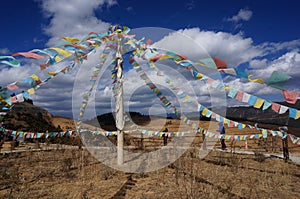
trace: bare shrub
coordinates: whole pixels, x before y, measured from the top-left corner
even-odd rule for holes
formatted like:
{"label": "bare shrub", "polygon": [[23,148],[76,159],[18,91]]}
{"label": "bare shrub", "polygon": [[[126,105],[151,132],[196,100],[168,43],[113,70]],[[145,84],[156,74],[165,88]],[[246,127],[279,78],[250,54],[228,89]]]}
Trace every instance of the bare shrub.
{"label": "bare shrub", "polygon": [[261,152],[257,151],[254,151],[254,160],[258,162],[263,162],[267,159],[265,155]]}

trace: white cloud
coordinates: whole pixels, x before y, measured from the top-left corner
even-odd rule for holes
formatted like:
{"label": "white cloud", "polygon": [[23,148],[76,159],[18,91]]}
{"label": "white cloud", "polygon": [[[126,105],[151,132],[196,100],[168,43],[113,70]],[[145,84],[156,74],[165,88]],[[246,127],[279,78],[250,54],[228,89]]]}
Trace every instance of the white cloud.
{"label": "white cloud", "polygon": [[260,48],[265,49],[263,50],[267,53],[275,53],[279,51],[285,50],[292,51],[298,50],[299,52],[300,43],[300,39],[296,39],[298,40],[287,41],[279,43],[271,42],[266,42],[259,45]]}
{"label": "white cloud", "polygon": [[254,59],[249,62],[251,68],[263,68],[267,67],[269,63],[268,63],[269,61],[265,58],[263,59]]}
{"label": "white cloud", "polygon": [[256,66],[256,70],[252,71],[257,75],[258,75],[262,77],[269,77],[273,71],[278,71],[289,75],[293,77],[294,78],[299,78],[300,76],[300,67],[299,69],[300,61],[300,53],[296,51],[291,51],[284,54],[276,59],[268,61],[264,59],[260,61],[254,60],[254,62],[259,63],[261,64],[257,65]]}
{"label": "white cloud", "polygon": [[249,21],[251,18],[253,14],[254,13],[250,10],[246,8],[247,9],[240,9],[237,15],[232,16],[232,17],[227,19],[227,21],[232,21],[236,23],[240,22],[241,21]]}
{"label": "white cloud", "polygon": [[[178,33],[173,33],[166,37],[155,45],[162,45],[166,46],[166,48],[175,50],[175,51],[186,55],[189,57],[194,57],[198,55],[204,55],[208,53],[211,57],[217,57],[221,59],[226,60],[230,67],[235,67],[244,62],[250,61],[252,59],[256,57],[264,54],[264,50],[260,47],[254,45],[251,38],[245,38],[240,34],[232,34],[224,32],[202,31],[198,28],[194,28],[188,29],[179,30]],[[182,35],[191,39],[183,39],[184,37]],[[171,42],[173,41],[180,41],[178,42]]]}
{"label": "white cloud", "polygon": [[107,30],[109,26],[109,24],[95,17],[95,10],[100,8],[104,6],[111,6],[117,3],[115,0],[91,0],[87,1],[77,0],[45,0],[41,2],[43,10],[46,16],[51,19],[50,25],[45,28],[45,33],[51,37],[47,44],[51,46],[55,44],[60,40],[62,36],[65,36],[81,38],[85,36],[90,32],[94,31],[99,32]]}
{"label": "white cloud", "polygon": [[1,55],[6,55],[10,54],[10,50],[7,48],[0,48],[0,55],[3,54]]}

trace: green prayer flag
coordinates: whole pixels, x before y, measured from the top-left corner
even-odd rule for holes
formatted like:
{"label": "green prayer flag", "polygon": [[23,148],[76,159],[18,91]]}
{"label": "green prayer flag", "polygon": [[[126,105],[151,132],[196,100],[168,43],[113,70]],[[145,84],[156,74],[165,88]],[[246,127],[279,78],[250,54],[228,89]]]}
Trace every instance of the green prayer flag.
{"label": "green prayer flag", "polygon": [[288,80],[292,77],[290,76],[280,72],[274,71],[271,75],[267,82],[267,86],[268,84],[269,86],[283,90],[283,88]]}
{"label": "green prayer flag", "polygon": [[213,59],[211,58],[205,58],[200,60],[199,61],[199,62],[205,64],[205,66],[209,68],[216,69],[217,68],[215,63]]}

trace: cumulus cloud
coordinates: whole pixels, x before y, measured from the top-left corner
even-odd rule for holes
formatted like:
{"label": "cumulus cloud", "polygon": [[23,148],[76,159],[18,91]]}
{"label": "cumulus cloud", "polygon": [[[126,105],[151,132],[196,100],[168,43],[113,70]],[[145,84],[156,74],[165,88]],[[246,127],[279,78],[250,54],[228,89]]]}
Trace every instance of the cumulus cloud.
{"label": "cumulus cloud", "polygon": [[47,44],[51,46],[55,44],[60,40],[62,36],[67,36],[81,38],[85,36],[90,32],[94,31],[99,32],[107,30],[109,26],[109,24],[99,19],[95,16],[95,10],[100,8],[104,6],[113,6],[117,2],[114,0],[91,0],[87,1],[75,0],[45,0],[41,2],[43,11],[46,17],[51,18],[50,24],[45,29],[45,33],[51,37]]}
{"label": "cumulus cloud", "polygon": [[[107,7],[113,6],[117,2],[114,0],[92,0],[88,1],[74,0],[46,0],[42,1],[39,1],[45,17],[50,19],[50,24],[44,27],[44,31],[50,38],[46,45],[53,46],[59,42],[63,36],[76,37],[80,39],[87,35],[88,33],[93,31],[98,32],[106,31],[110,25],[95,16],[95,11]],[[83,92],[85,92],[89,84],[89,79],[92,74],[91,68],[97,64],[99,60],[99,54],[92,54],[87,61],[87,62],[78,67],[71,73],[57,76],[46,85],[37,90],[35,94],[31,96],[33,99],[35,104],[46,109],[55,115],[62,115],[72,117],[72,94],[81,101]],[[41,72],[39,70],[39,63],[27,61],[23,63],[22,68],[5,68],[1,70],[0,75],[2,86],[16,81],[20,81],[32,74],[36,74],[43,80],[47,75],[47,71],[55,71],[65,66],[69,62],[63,62],[59,64],[52,66],[46,71]],[[75,80],[79,82],[84,82],[81,87],[74,91],[73,87]],[[1,49],[0,53],[9,53],[8,49]],[[80,76],[76,75],[80,68],[86,69],[80,71]],[[79,103],[74,106],[79,109],[80,105]],[[96,52],[101,53],[101,49]]]}
{"label": "cumulus cloud", "polygon": [[[193,28],[189,29],[183,29],[171,34],[159,41],[156,45],[163,45],[169,49],[173,49],[178,52],[185,54],[189,57],[201,56],[201,54],[205,56],[209,55],[212,57],[218,57],[227,61],[228,65],[232,67],[235,67],[244,62],[249,61],[255,57],[260,56],[264,54],[264,50],[260,47],[253,44],[253,40],[250,38],[245,38],[240,34],[235,34],[235,35],[225,32],[204,31],[197,28]],[[177,41],[180,40],[187,42],[188,43],[178,42],[170,42],[173,41]],[[185,37],[190,38],[188,39],[181,39]]]}
{"label": "cumulus cloud", "polygon": [[231,21],[237,23],[241,21],[249,21],[251,18],[253,14],[253,12],[252,11],[246,8],[244,9],[240,9],[237,15],[232,16],[231,18],[227,18],[227,21]]}

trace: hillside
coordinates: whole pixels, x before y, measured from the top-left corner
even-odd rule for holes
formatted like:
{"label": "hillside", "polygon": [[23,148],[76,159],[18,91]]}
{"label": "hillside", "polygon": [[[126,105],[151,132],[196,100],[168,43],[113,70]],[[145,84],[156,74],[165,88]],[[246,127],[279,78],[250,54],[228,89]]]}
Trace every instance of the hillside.
{"label": "hillside", "polygon": [[[15,105],[4,117],[4,126],[8,129],[36,132],[49,131],[67,131],[76,129],[75,121],[69,118],[60,116],[54,116],[44,109],[30,103],[24,102]],[[288,113],[280,115],[269,109],[264,111],[260,109],[256,109],[252,107],[228,107],[226,115],[231,120],[252,124],[259,123],[259,127],[267,128],[277,130],[279,126],[289,126],[289,132],[300,136],[300,120],[296,120],[289,118]],[[89,120],[84,121],[83,128],[94,129],[98,127],[108,131],[116,131],[114,113],[106,113]],[[135,124],[140,125],[147,126],[151,121],[150,117],[137,112],[129,112],[130,117]],[[192,120],[199,120],[199,113],[191,113],[186,115]],[[281,104],[290,106],[295,108],[300,109],[300,99],[295,105],[293,105],[282,103]],[[167,119],[175,119],[174,115],[169,115]],[[203,121],[210,119],[201,116],[200,120]],[[157,116],[152,118],[162,118]]]}
{"label": "hillside", "polygon": [[24,103],[19,103],[14,105],[12,109],[8,112],[7,113],[3,119],[3,124],[7,129],[16,130],[35,132],[52,131],[61,131],[61,129],[57,127],[52,123],[53,121],[53,117],[48,111],[44,109],[27,102],[22,102]]}
{"label": "hillside", "polygon": [[[227,109],[227,113],[226,113],[228,118],[237,121],[246,121],[252,123],[258,123],[262,125],[261,127],[266,125],[287,126],[289,127],[289,132],[291,132],[299,135],[300,133],[300,120],[296,120],[292,118],[289,118],[289,114],[288,110],[287,112],[283,114],[279,114],[270,109],[270,108],[266,110],[258,109],[251,107],[228,107]],[[298,109],[300,109],[300,100],[298,100],[296,104],[289,104],[285,102],[277,102],[280,104]]]}

